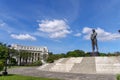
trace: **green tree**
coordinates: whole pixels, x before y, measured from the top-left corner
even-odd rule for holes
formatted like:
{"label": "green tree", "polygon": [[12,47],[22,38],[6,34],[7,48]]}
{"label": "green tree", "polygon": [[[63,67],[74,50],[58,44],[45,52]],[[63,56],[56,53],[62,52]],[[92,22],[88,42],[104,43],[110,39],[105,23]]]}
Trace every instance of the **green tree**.
{"label": "green tree", "polygon": [[0,71],[4,69],[3,68],[5,65],[6,60],[8,56],[8,46],[7,48],[6,44],[0,43]]}
{"label": "green tree", "polygon": [[106,53],[99,53],[99,56],[106,56]]}
{"label": "green tree", "polygon": [[3,60],[2,62],[0,59],[0,71],[2,71],[4,66]]}
{"label": "green tree", "polygon": [[10,59],[10,63],[12,66],[17,65],[17,63],[16,59],[15,59],[11,57]]}
{"label": "green tree", "polygon": [[6,45],[7,44],[4,44],[0,43],[0,59],[4,59],[8,57],[8,49]]}
{"label": "green tree", "polygon": [[49,52],[48,55],[47,62],[49,63],[53,63],[55,59],[55,57],[53,53],[51,52]]}
{"label": "green tree", "polygon": [[67,57],[84,57],[85,56],[85,52],[81,50],[73,50],[75,51],[71,51],[67,52]]}

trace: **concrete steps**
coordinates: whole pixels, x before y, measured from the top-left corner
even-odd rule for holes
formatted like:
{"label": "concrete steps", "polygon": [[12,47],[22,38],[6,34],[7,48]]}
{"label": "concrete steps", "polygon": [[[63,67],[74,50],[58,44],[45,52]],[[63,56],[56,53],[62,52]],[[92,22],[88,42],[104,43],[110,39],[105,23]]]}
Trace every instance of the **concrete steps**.
{"label": "concrete steps", "polygon": [[76,73],[80,73],[91,74],[97,74],[95,73],[102,74],[100,73],[104,74],[102,73],[106,74],[104,73],[109,74],[116,74],[120,73],[120,57],[115,57],[116,56],[112,57],[76,57],[66,58],[62,58],[58,60],[53,63],[49,63],[39,67],[38,69],[43,71],[47,71],[60,72]]}
{"label": "concrete steps", "polygon": [[76,63],[80,63],[82,59],[83,58],[66,58],[62,59],[62,61],[58,60],[58,63],[55,64],[50,70],[50,71],[61,72],[69,72],[72,68],[75,62]]}
{"label": "concrete steps", "polygon": [[60,62],[58,63],[65,63],[71,58],[62,58],[64,59]]}
{"label": "concrete steps", "polygon": [[58,63],[54,65],[50,70],[50,71],[59,72],[69,72],[73,66],[75,64],[66,64]]}
{"label": "concrete steps", "polygon": [[63,58],[60,59],[55,61],[54,63],[59,63],[65,59]]}
{"label": "concrete steps", "polygon": [[53,63],[49,63],[51,64],[45,64],[37,69],[40,69],[38,70],[46,71],[50,71],[50,69],[56,64]]}
{"label": "concrete steps", "polygon": [[96,57],[95,62],[96,60],[96,72],[99,73],[120,73],[120,62],[118,58],[119,57]]}
{"label": "concrete steps", "polygon": [[96,72],[95,59],[94,57],[86,57],[82,59],[81,63],[75,63],[75,64],[72,68],[70,72],[75,73],[95,73]]}
{"label": "concrete steps", "polygon": [[72,57],[71,59],[70,57],[68,61],[66,61],[66,64],[72,64],[77,63],[81,63],[81,62],[83,58],[81,57]]}

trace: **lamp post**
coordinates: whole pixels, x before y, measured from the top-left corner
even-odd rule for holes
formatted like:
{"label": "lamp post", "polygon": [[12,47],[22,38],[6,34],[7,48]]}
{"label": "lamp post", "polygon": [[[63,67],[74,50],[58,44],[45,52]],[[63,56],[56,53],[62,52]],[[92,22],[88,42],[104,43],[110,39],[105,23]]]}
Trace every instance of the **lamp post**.
{"label": "lamp post", "polygon": [[5,60],[5,66],[3,74],[2,72],[3,75],[7,75],[9,73],[7,71],[8,61],[10,58],[10,53],[9,48],[12,46],[10,45],[6,46],[8,47],[8,51],[7,56]]}

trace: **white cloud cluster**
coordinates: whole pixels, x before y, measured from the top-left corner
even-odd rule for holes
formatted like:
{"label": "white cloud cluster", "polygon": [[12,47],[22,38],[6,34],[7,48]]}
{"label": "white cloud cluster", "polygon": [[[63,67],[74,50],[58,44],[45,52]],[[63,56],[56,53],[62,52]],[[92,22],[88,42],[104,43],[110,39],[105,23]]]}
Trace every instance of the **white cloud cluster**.
{"label": "white cloud cluster", "polygon": [[15,34],[11,34],[11,37],[15,39],[22,40],[36,40],[36,38],[28,34],[21,34],[17,35]]}
{"label": "white cloud cluster", "polygon": [[[103,29],[99,28],[97,28],[95,29],[98,35],[98,40],[103,41],[113,40],[120,39],[120,34],[118,33],[112,33],[108,32]],[[84,35],[85,33],[84,38],[88,40],[89,38],[90,40],[90,36],[93,28],[85,27],[84,27],[82,32]]]}
{"label": "white cloud cluster", "polygon": [[73,35],[77,37],[81,36],[81,33],[77,33],[75,34]]}
{"label": "white cloud cluster", "polygon": [[56,20],[42,20],[40,24],[39,22],[39,29],[38,30],[45,34],[47,34],[48,37],[53,38],[62,38],[68,36],[66,35],[71,33],[71,30],[70,32],[69,27],[64,20],[58,20],[54,19]]}
{"label": "white cloud cluster", "polygon": [[4,22],[0,21],[0,27],[2,27],[6,24]]}
{"label": "white cloud cluster", "polygon": [[1,20],[0,21],[0,30],[7,31],[5,32],[11,33],[11,32],[15,30],[13,28],[8,26],[8,24]]}
{"label": "white cloud cluster", "polygon": [[89,40],[90,38],[91,33],[92,29],[93,28],[85,27],[84,27],[82,31],[83,34],[85,34],[84,37],[85,39]]}

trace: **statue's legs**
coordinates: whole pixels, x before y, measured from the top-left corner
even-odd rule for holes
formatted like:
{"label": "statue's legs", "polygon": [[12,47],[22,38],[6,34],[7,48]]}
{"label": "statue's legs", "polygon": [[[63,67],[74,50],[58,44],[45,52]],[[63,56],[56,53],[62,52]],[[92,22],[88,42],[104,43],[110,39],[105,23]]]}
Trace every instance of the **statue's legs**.
{"label": "statue's legs", "polygon": [[96,42],[96,49],[98,53],[98,46]]}
{"label": "statue's legs", "polygon": [[92,42],[92,50],[93,54],[95,50],[95,44],[93,40]]}
{"label": "statue's legs", "polygon": [[92,40],[92,54],[94,57],[96,53],[95,50],[95,48],[98,53],[98,50],[97,39],[93,39],[95,40]]}
{"label": "statue's legs", "polygon": [[98,51],[98,47],[97,40],[95,40],[95,45],[97,53]]}

